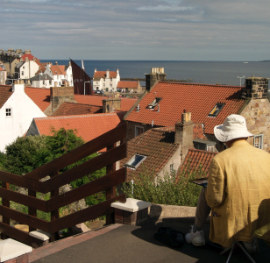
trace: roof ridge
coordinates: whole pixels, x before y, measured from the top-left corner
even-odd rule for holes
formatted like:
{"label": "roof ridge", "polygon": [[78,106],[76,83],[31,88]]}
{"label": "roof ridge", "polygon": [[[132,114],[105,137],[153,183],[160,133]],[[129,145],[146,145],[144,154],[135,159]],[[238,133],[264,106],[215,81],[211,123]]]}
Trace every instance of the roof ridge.
{"label": "roof ridge", "polygon": [[217,154],[217,152],[211,152],[206,150],[202,150],[194,148],[189,148],[189,151],[198,152],[210,154]]}
{"label": "roof ridge", "polygon": [[33,118],[36,120],[42,120],[47,119],[45,120],[56,119],[67,119],[76,118],[91,117],[106,116],[110,116],[117,115],[118,117],[119,113],[102,113],[100,114],[86,114],[76,115],[60,116],[43,117],[39,118]]}
{"label": "roof ridge", "polygon": [[212,84],[196,83],[192,83],[182,82],[178,81],[180,82],[174,81],[176,82],[168,81],[159,81],[155,87],[153,87],[153,89],[160,83],[178,84],[184,85],[188,85],[205,86],[209,86],[220,87],[233,88],[237,88],[241,89],[244,88],[240,86],[228,85],[216,84]]}

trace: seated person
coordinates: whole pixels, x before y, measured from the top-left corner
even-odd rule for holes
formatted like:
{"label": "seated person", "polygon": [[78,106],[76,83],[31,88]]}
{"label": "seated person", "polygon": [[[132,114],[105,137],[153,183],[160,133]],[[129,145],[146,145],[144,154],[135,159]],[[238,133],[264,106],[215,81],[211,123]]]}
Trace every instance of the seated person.
{"label": "seated person", "polygon": [[[269,241],[270,239],[270,215],[269,211],[270,199],[270,154],[260,149],[254,147],[246,141],[248,137],[253,136],[247,129],[245,118],[239,115],[233,114],[226,118],[223,125],[219,125],[214,128],[215,137],[220,141],[225,143],[228,149],[218,154],[212,160],[209,170],[208,187],[202,189],[197,206],[195,219],[195,223],[192,227],[191,232],[185,236],[187,242],[197,246],[201,246],[205,244],[203,225],[212,209],[209,240],[225,247],[230,247],[234,241],[246,241],[245,244],[250,251],[254,250],[254,246],[250,248],[254,234],[259,230],[259,237]],[[264,222],[257,222],[260,217]]]}

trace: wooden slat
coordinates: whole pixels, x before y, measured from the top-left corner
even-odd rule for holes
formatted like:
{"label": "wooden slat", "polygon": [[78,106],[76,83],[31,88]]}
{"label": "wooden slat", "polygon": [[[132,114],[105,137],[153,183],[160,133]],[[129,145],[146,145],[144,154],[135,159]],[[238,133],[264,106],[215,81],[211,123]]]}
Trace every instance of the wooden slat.
{"label": "wooden slat", "polygon": [[89,220],[96,219],[96,218],[106,214],[111,213],[114,211],[110,206],[112,202],[117,201],[125,202],[126,198],[125,199],[125,194],[123,194],[112,199],[90,207],[67,216],[63,217],[51,222],[50,225],[51,225],[50,230],[51,232],[55,232],[75,225]]}
{"label": "wooden slat", "polygon": [[40,179],[52,173],[53,171],[60,170],[65,167],[94,153],[100,150],[117,141],[122,140],[126,137],[127,125],[125,122],[116,128],[104,134],[93,140],[88,142],[81,146],[62,156],[56,159],[49,163],[44,165],[25,175],[25,177],[35,179]]}
{"label": "wooden slat", "polygon": [[[59,218],[59,212],[58,208],[52,211],[51,212],[51,221],[53,221]],[[57,188],[51,191],[51,199],[53,198],[57,198],[59,195],[59,188]],[[51,242],[56,241],[59,237],[58,232],[54,233],[51,233],[51,237],[50,240]],[[56,176],[59,174],[58,171],[53,172],[50,176],[51,176],[52,179],[55,175]]]}
{"label": "wooden slat", "polygon": [[31,236],[27,233],[23,231],[17,229],[1,222],[0,223],[0,232],[23,243],[33,247],[35,248],[42,245],[43,241],[39,239],[35,238]]}
{"label": "wooden slat", "polygon": [[47,201],[47,212],[51,211],[69,204],[86,197],[95,194],[111,187],[115,185],[118,185],[126,181],[126,168],[121,168],[115,172],[104,176],[92,182],[90,182],[84,185],[79,187],[59,196],[53,198]]}
{"label": "wooden slat", "polygon": [[[116,195],[116,186],[112,186],[112,187],[106,189],[106,200],[109,200],[115,197]],[[106,166],[106,174],[112,173],[112,172],[116,171],[116,162],[115,162]],[[106,224],[108,225],[114,223],[114,214],[112,213],[108,213],[110,214],[106,215]],[[107,147],[107,151],[111,150],[111,149],[115,148],[116,144],[112,144],[114,145],[110,145]]]}
{"label": "wooden slat", "polygon": [[[36,217],[37,213],[37,212],[36,208],[32,207],[32,205],[29,205],[28,208],[28,214],[31,216]],[[36,198],[36,191],[30,190],[28,190],[28,196]],[[37,229],[30,226],[29,227],[29,232],[32,231],[36,230]]]}
{"label": "wooden slat", "polygon": [[0,196],[3,198],[22,204],[26,206],[30,206],[37,209],[42,211],[47,212],[46,203],[46,201],[33,197],[22,194],[11,190],[3,189],[5,188],[0,188]]}
{"label": "wooden slat", "polygon": [[6,182],[14,185],[29,189],[35,191],[41,192],[41,187],[42,183],[36,180],[31,179],[27,178],[24,176],[14,174],[2,171],[0,171],[0,181]]}
{"label": "wooden slat", "polygon": [[[9,208],[10,206],[10,200],[8,199],[2,199],[2,205]],[[10,225],[10,218],[3,215],[2,222],[8,225]],[[8,190],[10,189],[10,187],[9,183],[5,182],[2,182],[2,188]],[[3,233],[1,233],[1,238],[4,239],[8,238],[8,236],[7,236]]]}
{"label": "wooden slat", "polygon": [[31,227],[40,229],[46,232],[49,232],[49,222],[20,212],[0,205],[0,213],[1,215],[9,218],[21,223],[21,224],[25,224]]}
{"label": "wooden slat", "polygon": [[87,174],[89,174],[106,166],[113,162],[115,162],[126,157],[126,144],[124,144],[120,146],[109,151],[90,160],[59,175],[58,175],[51,179],[44,182],[41,191],[42,193],[46,193],[58,187],[58,188],[77,179],[82,177]]}

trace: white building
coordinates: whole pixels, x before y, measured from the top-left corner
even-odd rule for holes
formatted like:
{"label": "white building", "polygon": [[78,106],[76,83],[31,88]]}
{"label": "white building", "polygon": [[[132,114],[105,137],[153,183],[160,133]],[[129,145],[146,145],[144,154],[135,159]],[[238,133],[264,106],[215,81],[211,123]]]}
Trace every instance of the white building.
{"label": "white building", "polygon": [[116,92],[118,83],[120,80],[120,76],[118,68],[117,71],[108,71],[110,70],[104,71],[97,71],[95,68],[93,79],[93,90],[102,90],[106,92]]}
{"label": "white building", "polygon": [[68,66],[62,65],[58,65],[58,63],[56,61],[54,66],[50,63],[48,63],[44,72],[44,74],[46,74],[52,77],[53,79],[53,86],[57,85],[59,87],[66,84],[64,83],[66,82],[70,83],[69,84],[69,86],[73,86],[73,81],[72,68],[70,62]]}
{"label": "white building", "polygon": [[33,119],[37,117],[47,117],[42,111],[26,94],[24,90],[25,86],[23,80],[15,82],[17,83],[12,86],[12,90],[10,86],[0,86],[0,95],[1,99],[0,108],[0,121],[1,125],[0,134],[1,139],[0,142],[0,151],[4,151],[6,146],[10,144],[14,141],[19,137],[24,136],[28,129]]}
{"label": "white building", "polygon": [[36,73],[39,69],[40,67],[34,58],[34,60],[28,60],[27,56],[25,59],[25,61],[21,61],[16,65],[15,70],[15,78],[19,79],[28,80],[33,77],[34,77]]}
{"label": "white building", "polygon": [[3,65],[0,65],[0,85],[5,85],[6,84],[7,74],[7,73]]}
{"label": "white building", "polygon": [[30,79],[31,85],[31,87],[44,88],[49,88],[54,86],[54,84],[53,77],[47,74],[39,73]]}

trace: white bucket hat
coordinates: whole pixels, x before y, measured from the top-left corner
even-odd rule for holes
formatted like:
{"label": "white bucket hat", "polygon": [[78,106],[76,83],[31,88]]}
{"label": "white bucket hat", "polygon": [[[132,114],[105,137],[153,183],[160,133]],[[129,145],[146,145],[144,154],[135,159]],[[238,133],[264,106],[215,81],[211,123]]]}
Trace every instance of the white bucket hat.
{"label": "white bucket hat", "polygon": [[217,139],[222,142],[226,142],[239,138],[246,138],[254,135],[247,130],[246,122],[245,118],[243,116],[235,114],[233,114],[228,116],[225,120],[223,124],[215,126],[214,129],[214,134]]}

